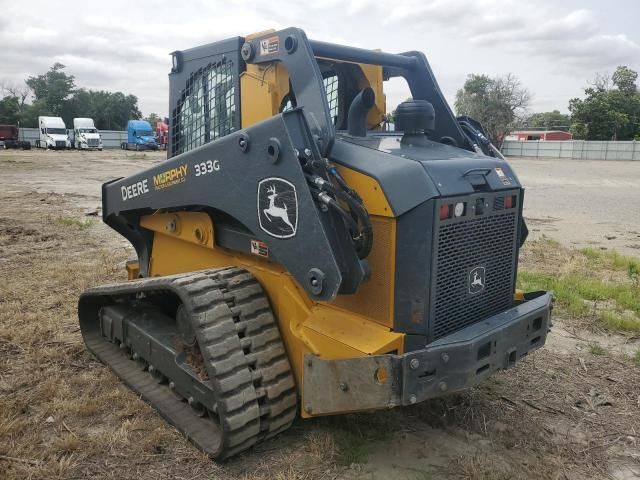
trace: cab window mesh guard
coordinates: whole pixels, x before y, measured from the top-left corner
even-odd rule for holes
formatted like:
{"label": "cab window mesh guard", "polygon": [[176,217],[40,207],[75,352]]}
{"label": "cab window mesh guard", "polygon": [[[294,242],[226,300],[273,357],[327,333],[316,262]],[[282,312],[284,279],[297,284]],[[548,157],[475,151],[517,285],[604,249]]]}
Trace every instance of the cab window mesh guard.
{"label": "cab window mesh guard", "polygon": [[325,90],[329,107],[330,112],[334,125],[337,125],[337,122],[339,114],[339,99],[338,95],[339,91],[339,86],[338,75],[334,74],[334,75],[326,77],[323,80]]}
{"label": "cab window mesh guard", "polygon": [[172,113],[172,122],[174,126],[172,137],[172,153],[180,154],[233,132],[236,124],[236,112],[233,61],[226,61],[209,65],[191,74],[188,79],[176,107]]}
{"label": "cab window mesh guard", "polygon": [[[333,120],[334,125],[337,125],[339,114],[339,82],[337,73],[324,78],[323,82],[330,111],[331,117]],[[292,102],[291,95],[287,94],[282,101],[281,112],[284,112],[293,109],[296,105]]]}

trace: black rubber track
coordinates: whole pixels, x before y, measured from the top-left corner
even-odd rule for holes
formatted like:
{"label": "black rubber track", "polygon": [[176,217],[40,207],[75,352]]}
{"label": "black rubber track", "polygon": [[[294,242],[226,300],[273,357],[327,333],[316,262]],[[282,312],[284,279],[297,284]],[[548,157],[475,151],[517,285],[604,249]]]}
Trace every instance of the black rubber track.
{"label": "black rubber track", "polygon": [[[87,347],[103,362],[112,368],[117,375],[156,409],[166,419],[174,425],[198,447],[216,459],[228,458],[288,428],[294,420],[297,410],[297,396],[288,358],[266,296],[253,275],[240,268],[225,268],[172,276],[143,279],[89,289],[81,295],[79,303],[80,326]],[[116,344],[110,342],[100,333],[99,308],[117,303],[152,302],[167,295],[176,295],[188,311],[208,373],[210,385],[216,396],[215,408],[219,421],[197,417],[186,403],[175,396],[166,385],[160,385],[134,362],[130,360]]]}

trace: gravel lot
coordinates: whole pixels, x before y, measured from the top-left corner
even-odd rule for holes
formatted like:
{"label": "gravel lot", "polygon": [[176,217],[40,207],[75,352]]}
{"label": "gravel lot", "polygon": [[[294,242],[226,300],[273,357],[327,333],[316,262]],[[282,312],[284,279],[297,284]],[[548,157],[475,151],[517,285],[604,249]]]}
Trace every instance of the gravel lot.
{"label": "gravel lot", "polygon": [[591,246],[615,249],[627,255],[640,256],[640,162],[610,161],[591,161],[519,158],[514,157],[509,159],[526,189],[524,211],[533,239],[545,235],[566,244],[580,247]]}
{"label": "gravel lot", "polygon": [[[521,181],[526,187],[524,214],[527,218],[532,240],[544,235],[566,244],[579,247],[590,246],[615,249],[628,255],[640,256],[640,162],[590,161],[520,158],[514,157],[509,159]],[[80,205],[85,208],[94,208],[100,205],[101,183],[110,178],[129,175],[165,159],[165,152],[151,152],[143,154],[117,151],[91,152],[41,152],[35,151],[19,153],[21,161],[36,162],[46,158],[55,159],[58,175],[48,169],[35,168],[26,176],[3,167],[4,181],[23,189],[76,195]]]}

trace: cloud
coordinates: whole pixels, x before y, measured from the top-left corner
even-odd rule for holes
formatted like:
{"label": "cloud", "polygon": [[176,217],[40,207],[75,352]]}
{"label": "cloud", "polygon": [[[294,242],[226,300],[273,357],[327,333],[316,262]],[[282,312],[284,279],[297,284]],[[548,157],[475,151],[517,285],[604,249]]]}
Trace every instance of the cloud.
{"label": "cloud", "polygon": [[513,53],[541,57],[565,66],[577,67],[583,70],[609,68],[623,62],[635,61],[640,54],[640,46],[623,34],[613,35],[602,33],[593,12],[582,9],[570,13],[559,18],[550,17],[540,12],[527,18],[527,25],[523,17],[514,16],[513,21],[519,21],[520,27],[512,28],[508,23],[502,28],[493,28],[475,33],[477,29],[470,29],[469,42],[474,45],[485,46],[497,46]]}
{"label": "cloud", "polygon": [[[35,0],[27,8],[15,2],[3,6],[3,20],[0,24],[0,79],[20,83],[26,76],[44,73],[56,60],[64,63],[80,87],[121,91],[137,95],[142,112],[167,114],[169,52],[269,28],[303,27],[310,38],[390,51],[425,50],[443,89],[450,99],[467,74],[472,72],[495,74],[514,72],[542,99],[548,99],[550,107],[563,109],[568,97],[577,95],[581,86],[598,71],[611,70],[622,62],[638,69],[640,56],[637,32],[605,31],[596,12],[585,9],[572,10],[550,0],[538,3],[535,8],[514,0],[369,0],[317,0],[305,2],[291,0],[257,3],[252,0],[183,0],[177,8],[165,8],[150,0],[127,1],[115,0],[97,10],[78,0],[67,0],[64,9],[47,8],[51,1]],[[393,86],[387,99],[392,106],[403,100],[407,93]],[[610,14],[618,15],[619,7]]]}

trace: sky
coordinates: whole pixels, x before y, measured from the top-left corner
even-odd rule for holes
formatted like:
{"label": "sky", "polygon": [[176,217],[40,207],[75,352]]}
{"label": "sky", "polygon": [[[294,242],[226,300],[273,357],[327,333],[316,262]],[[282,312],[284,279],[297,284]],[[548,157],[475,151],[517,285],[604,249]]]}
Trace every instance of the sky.
{"label": "sky", "polygon": [[[112,1],[105,3],[69,0],[64,2],[0,0],[0,81],[19,84],[28,76],[43,73],[55,62],[62,62],[80,87],[136,94],[143,115],[153,112],[166,116],[168,109],[168,74],[171,65],[170,52],[271,28],[300,27],[313,39],[393,52],[420,50],[425,52],[441,88],[450,104],[469,73],[496,75],[514,73],[533,96],[528,110],[535,112],[557,109],[567,113],[569,99],[580,95],[596,73],[612,73],[621,63],[640,71],[640,1],[636,0],[554,0],[523,1],[511,0],[283,0],[268,2],[241,0],[183,0],[165,8],[159,1]],[[386,91],[389,110],[409,96],[402,85],[394,82]]]}

